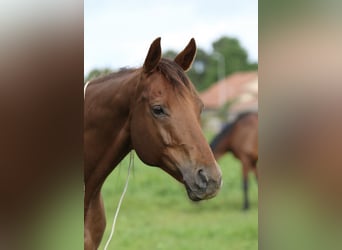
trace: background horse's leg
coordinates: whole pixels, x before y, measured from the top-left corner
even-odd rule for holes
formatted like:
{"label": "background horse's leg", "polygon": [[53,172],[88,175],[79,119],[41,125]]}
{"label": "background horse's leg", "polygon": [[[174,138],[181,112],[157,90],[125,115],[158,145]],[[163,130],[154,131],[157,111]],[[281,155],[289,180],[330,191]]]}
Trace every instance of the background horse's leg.
{"label": "background horse's leg", "polygon": [[248,161],[248,160],[243,158],[242,160],[241,158],[242,165],[243,183],[243,210],[248,210],[250,206],[248,196],[248,185],[249,187],[248,180],[248,174],[250,170],[250,165]]}
{"label": "background horse's leg", "polygon": [[84,237],[85,237],[84,249],[87,250],[97,250],[101,241],[105,229],[106,223],[105,214],[103,200],[100,191],[96,196],[90,203],[87,213],[85,221]]}
{"label": "background horse's leg", "polygon": [[252,172],[253,170],[257,183],[258,181],[258,177],[257,166],[255,165],[253,165]]}

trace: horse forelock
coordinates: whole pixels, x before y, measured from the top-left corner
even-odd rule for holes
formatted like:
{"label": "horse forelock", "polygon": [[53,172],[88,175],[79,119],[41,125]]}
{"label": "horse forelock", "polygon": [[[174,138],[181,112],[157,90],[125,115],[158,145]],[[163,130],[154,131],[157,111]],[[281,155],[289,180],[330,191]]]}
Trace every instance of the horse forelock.
{"label": "horse forelock", "polygon": [[171,83],[175,90],[177,90],[183,97],[185,94],[184,86],[192,95],[197,95],[195,88],[181,67],[176,63],[175,62],[168,59],[162,58],[159,63],[157,67],[157,70]]}

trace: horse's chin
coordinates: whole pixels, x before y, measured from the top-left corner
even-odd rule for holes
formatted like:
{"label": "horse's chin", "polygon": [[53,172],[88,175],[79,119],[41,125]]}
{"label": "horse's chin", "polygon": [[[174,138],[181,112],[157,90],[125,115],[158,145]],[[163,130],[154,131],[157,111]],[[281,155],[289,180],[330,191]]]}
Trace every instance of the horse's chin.
{"label": "horse's chin", "polygon": [[193,192],[187,188],[186,188],[189,199],[195,202],[199,202],[200,201],[204,199],[198,196]]}
{"label": "horse's chin", "polygon": [[190,199],[195,202],[200,202],[198,201],[210,199],[214,197],[215,197],[219,190],[220,189],[218,189],[213,192],[208,193],[207,191],[192,189],[185,181],[184,183],[189,199]]}

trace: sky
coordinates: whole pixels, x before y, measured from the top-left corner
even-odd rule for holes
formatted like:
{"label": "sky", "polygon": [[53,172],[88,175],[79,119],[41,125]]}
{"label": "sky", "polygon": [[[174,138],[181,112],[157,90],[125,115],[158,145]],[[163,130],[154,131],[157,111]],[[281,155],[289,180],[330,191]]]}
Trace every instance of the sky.
{"label": "sky", "polygon": [[107,67],[113,69],[124,67],[140,67],[143,63],[150,45],[155,38],[161,37],[161,45],[163,52],[170,49],[180,52],[187,44],[191,38],[195,38],[197,46],[209,52],[212,50],[211,43],[223,36],[235,37],[248,52],[250,61],[258,61],[258,0],[173,0],[169,1],[143,0],[125,0],[121,1],[105,0],[85,0],[84,5],[84,74],[87,75],[92,69]]}

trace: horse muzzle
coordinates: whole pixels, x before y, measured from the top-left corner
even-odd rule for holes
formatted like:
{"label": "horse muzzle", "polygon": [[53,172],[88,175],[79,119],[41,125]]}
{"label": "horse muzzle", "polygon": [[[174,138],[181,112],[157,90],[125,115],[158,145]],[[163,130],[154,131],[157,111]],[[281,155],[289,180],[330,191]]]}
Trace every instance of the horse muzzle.
{"label": "horse muzzle", "polygon": [[222,182],[221,173],[220,173],[214,177],[211,177],[206,170],[202,169],[199,169],[195,174],[193,181],[187,181],[185,177],[184,182],[189,198],[194,201],[198,201],[213,198],[217,194],[220,189],[222,185]]}

